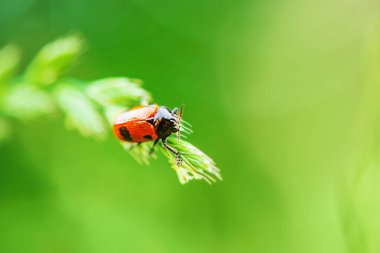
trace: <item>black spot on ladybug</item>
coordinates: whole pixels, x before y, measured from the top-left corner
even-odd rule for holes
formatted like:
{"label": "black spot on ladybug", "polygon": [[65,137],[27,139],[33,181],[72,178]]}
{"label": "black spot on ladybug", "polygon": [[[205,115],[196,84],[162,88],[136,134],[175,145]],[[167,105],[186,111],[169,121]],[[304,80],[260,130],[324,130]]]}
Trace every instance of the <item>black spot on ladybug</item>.
{"label": "black spot on ladybug", "polygon": [[120,127],[119,130],[120,134],[122,135],[124,139],[128,141],[132,141],[132,139],[128,130],[126,127]]}
{"label": "black spot on ladybug", "polygon": [[153,139],[152,136],[148,135],[145,135],[144,138],[148,140],[152,140]]}

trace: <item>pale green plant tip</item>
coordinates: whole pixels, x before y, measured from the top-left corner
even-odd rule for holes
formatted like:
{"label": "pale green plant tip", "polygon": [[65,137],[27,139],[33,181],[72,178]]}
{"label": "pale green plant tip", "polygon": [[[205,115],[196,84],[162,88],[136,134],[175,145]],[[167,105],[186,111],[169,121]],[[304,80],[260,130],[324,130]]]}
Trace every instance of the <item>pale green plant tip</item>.
{"label": "pale green plant tip", "polygon": [[9,116],[17,119],[24,122],[28,121],[33,120],[39,117],[53,114],[55,111],[55,106],[54,102],[48,93],[33,86],[28,85],[22,84],[16,84],[7,90],[7,94],[1,102],[1,107],[4,113]]}
{"label": "pale green plant tip", "polygon": [[0,85],[5,82],[12,78],[17,68],[20,61],[21,55],[21,54],[18,48],[14,45],[7,45],[7,46],[1,49],[0,52]]}
{"label": "pale green plant tip", "polygon": [[145,90],[141,87],[142,83],[133,79],[126,78],[120,77],[116,77],[112,78],[108,78],[99,80],[93,82],[88,86],[87,90],[87,94],[96,102],[102,106],[108,107],[111,106],[120,106],[126,108],[138,105],[144,104],[148,104],[151,99],[151,95]]}
{"label": "pale green plant tip", "polygon": [[83,46],[83,40],[79,36],[74,35],[61,38],[48,44],[41,49],[27,69],[25,75],[25,80],[31,84],[42,85],[51,85],[61,77],[64,72],[74,63],[82,52]]}
{"label": "pale green plant tip", "polygon": [[150,163],[150,159],[152,158],[156,159],[157,157],[155,153],[151,153],[151,151],[153,144],[149,142],[144,143],[140,143],[139,145],[134,144],[136,143],[121,142],[122,147],[139,163],[145,165],[149,165]]}
{"label": "pale green plant tip", "polygon": [[169,158],[169,161],[173,168],[176,172],[180,182],[184,184],[192,180],[204,180],[210,184],[216,182],[217,179],[222,180],[219,168],[217,168],[214,161],[208,156],[200,150],[193,145],[188,142],[181,140],[179,143],[175,136],[170,136],[168,139],[168,144],[180,152],[181,158],[181,164],[178,168],[175,155],[169,151],[161,144],[159,146],[160,151],[167,157]]}
{"label": "pale green plant tip", "polygon": [[[168,158],[171,166],[176,173],[181,184],[185,184],[192,180],[204,180],[210,184],[214,183],[218,180],[223,180],[219,168],[217,168],[214,161],[208,156],[200,150],[188,142],[182,141],[178,145],[178,141],[174,136],[168,137],[168,143],[179,151],[181,156],[181,164],[178,168],[175,155],[164,147],[161,142],[155,147]],[[155,153],[150,152],[152,148],[153,144],[149,142],[137,144],[125,142],[121,142],[121,144],[124,148],[135,160],[141,164],[149,164],[149,160],[156,157]]]}
{"label": "pale green plant tip", "polygon": [[125,108],[120,106],[112,106],[114,105],[110,106],[104,107],[103,113],[109,123],[109,124],[111,127],[118,114],[123,113],[121,112],[125,111]]}
{"label": "pale green plant tip", "polygon": [[106,131],[106,125],[104,120],[102,116],[88,98],[79,90],[75,88],[70,86],[70,84],[57,84],[58,87],[55,92],[56,100],[59,107],[64,113],[66,118],[65,120],[68,127],[76,129],[83,135],[89,137],[93,137],[97,139],[104,139]]}

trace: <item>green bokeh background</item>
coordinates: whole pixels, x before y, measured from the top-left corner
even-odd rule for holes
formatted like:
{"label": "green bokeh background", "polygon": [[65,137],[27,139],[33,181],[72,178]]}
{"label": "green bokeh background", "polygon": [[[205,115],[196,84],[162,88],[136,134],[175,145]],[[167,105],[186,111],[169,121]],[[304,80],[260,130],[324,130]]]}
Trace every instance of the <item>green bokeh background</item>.
{"label": "green bokeh background", "polygon": [[378,0],[264,1],[250,0],[92,0],[0,0],[0,46],[12,41],[22,48],[26,65],[41,46],[54,39],[71,32],[80,32],[87,41],[87,51],[70,75],[84,79],[94,79],[113,76],[124,76],[141,78],[158,103],[172,107],[186,103],[185,118],[192,123],[195,132],[189,140],[211,156],[222,170],[224,181],[211,186],[202,181],[181,185],[164,157],[160,157],[149,166],[141,166],[126,154],[109,132],[108,142],[97,142],[65,129],[61,119],[51,119],[25,124],[14,124],[14,134],[10,140],[0,145],[0,252],[9,253],[59,253],[182,252],[333,253],[380,252],[380,154],[379,150],[380,80],[380,8]]}

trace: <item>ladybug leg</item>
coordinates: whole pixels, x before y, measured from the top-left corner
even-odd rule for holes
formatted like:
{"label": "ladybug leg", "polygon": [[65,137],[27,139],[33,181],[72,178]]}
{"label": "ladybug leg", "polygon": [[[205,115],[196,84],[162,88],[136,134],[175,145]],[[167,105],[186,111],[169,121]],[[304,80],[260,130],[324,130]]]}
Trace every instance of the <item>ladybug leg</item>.
{"label": "ladybug leg", "polygon": [[177,162],[177,166],[179,167],[181,163],[180,154],[177,150],[167,144],[167,142],[166,138],[161,140],[163,141],[162,142],[165,148],[166,148],[170,151],[176,155]]}
{"label": "ladybug leg", "polygon": [[159,139],[155,140],[153,145],[150,151],[150,155],[152,155],[153,154],[155,145],[158,143]]}

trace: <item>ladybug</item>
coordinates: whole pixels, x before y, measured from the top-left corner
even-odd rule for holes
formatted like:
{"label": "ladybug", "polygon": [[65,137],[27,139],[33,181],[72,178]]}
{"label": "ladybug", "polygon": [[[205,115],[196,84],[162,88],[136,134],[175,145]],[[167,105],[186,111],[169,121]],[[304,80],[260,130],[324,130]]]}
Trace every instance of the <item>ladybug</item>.
{"label": "ladybug", "polygon": [[157,104],[135,107],[128,111],[120,113],[116,118],[113,124],[113,129],[117,138],[122,141],[138,143],[145,142],[154,141],[151,152],[153,152],[155,146],[161,139],[163,146],[176,155],[177,163],[179,167],[181,162],[180,157],[180,153],[175,149],[167,144],[167,138],[173,133],[178,133],[178,141],[180,137],[180,129],[183,106],[179,109],[175,108],[171,110],[164,106],[158,106]]}

